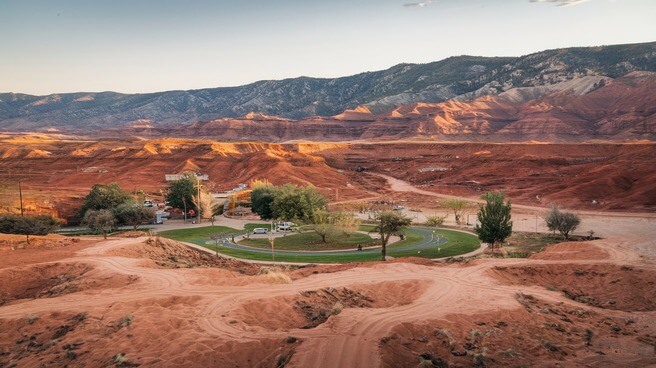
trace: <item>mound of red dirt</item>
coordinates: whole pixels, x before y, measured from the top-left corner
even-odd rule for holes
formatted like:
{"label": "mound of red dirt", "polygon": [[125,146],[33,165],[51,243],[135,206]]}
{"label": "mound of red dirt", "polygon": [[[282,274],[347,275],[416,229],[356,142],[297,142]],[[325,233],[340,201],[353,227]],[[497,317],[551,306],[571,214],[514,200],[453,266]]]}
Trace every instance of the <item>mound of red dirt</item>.
{"label": "mound of red dirt", "polygon": [[52,234],[45,236],[31,236],[29,246],[25,241],[25,236],[15,235],[0,234],[0,256],[3,260],[0,264],[0,268],[6,268],[44,262],[48,262],[57,261],[66,258],[73,257],[77,251],[82,249],[95,242],[94,240],[56,235]]}
{"label": "mound of red dirt", "polygon": [[218,366],[241,367],[278,367],[289,361],[300,341],[295,339],[275,338],[252,339],[243,341],[229,341],[218,339],[198,330],[196,321],[189,318],[189,311],[197,307],[198,298],[170,297],[172,298],[142,300],[130,303],[116,302],[108,310],[92,312],[80,311],[44,313],[16,319],[0,319],[0,367],[22,367],[54,366],[107,367],[156,366],[171,367],[188,366],[201,367]]}
{"label": "mound of red dirt", "polygon": [[107,275],[95,273],[93,266],[83,263],[52,263],[46,264],[33,265],[17,268],[13,268],[0,270],[0,305],[21,299],[49,298],[89,289],[98,290],[123,286],[133,283],[138,280],[138,276],[113,274]]}
{"label": "mound of red dirt", "polygon": [[592,366],[637,367],[656,363],[653,348],[656,338],[653,334],[655,329],[647,320],[641,321],[608,317],[594,312],[546,303],[530,295],[517,294],[517,299],[525,308],[477,315],[450,315],[443,320],[417,324],[405,323],[396,326],[391,333],[380,341],[382,367],[501,367],[520,366],[543,367],[566,366]]}
{"label": "mound of red dirt", "polygon": [[599,264],[592,265],[555,264],[551,265],[517,266],[513,267],[496,267],[490,270],[489,274],[505,283],[516,285],[539,285],[549,289],[562,291],[569,298],[579,302],[602,308],[629,311],[656,311],[656,271],[625,266]]}
{"label": "mound of red dirt", "polygon": [[531,259],[554,260],[599,260],[608,259],[609,257],[608,253],[602,249],[589,242],[566,242],[548,246],[544,251],[529,256]]}
{"label": "mound of red dirt", "polygon": [[179,268],[212,267],[221,268],[234,271],[246,275],[257,275],[261,267],[257,265],[214,255],[188,247],[175,241],[157,237],[138,244],[134,244],[111,250],[107,252],[110,255],[134,258],[140,258],[152,260],[155,266],[161,268]]}
{"label": "mound of red dirt", "polygon": [[330,316],[341,313],[344,308],[381,308],[407,304],[419,297],[426,288],[426,283],[421,281],[405,281],[403,282],[386,282],[363,285],[355,285],[349,288],[327,288],[316,290],[302,291],[297,295],[253,300],[242,305],[233,317],[251,325],[258,326],[273,330],[296,328],[313,328],[327,321]]}
{"label": "mound of red dirt", "polygon": [[600,366],[629,367],[644,366],[656,363],[654,348],[656,328],[647,321],[608,317],[594,312],[546,303],[530,295],[518,294],[517,299],[525,308],[475,315],[450,315],[443,320],[426,322],[418,324],[404,323],[395,327],[390,334],[380,340],[382,367],[451,367],[522,366],[543,367],[566,366]]}

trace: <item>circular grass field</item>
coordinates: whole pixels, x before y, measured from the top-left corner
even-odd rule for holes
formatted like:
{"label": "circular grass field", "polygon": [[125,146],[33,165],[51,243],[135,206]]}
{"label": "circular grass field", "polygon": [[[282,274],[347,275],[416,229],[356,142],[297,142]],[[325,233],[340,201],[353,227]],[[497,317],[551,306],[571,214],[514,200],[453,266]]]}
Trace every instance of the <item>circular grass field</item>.
{"label": "circular grass field", "polygon": [[[377,261],[381,260],[381,252],[380,247],[374,247],[366,248],[366,244],[362,242],[365,249],[357,251],[357,242],[348,243],[340,249],[318,250],[313,236],[299,234],[287,235],[291,240],[284,240],[284,249],[276,249],[276,244],[280,244],[284,238],[275,238],[273,254],[267,238],[257,240],[261,243],[257,246],[249,246],[248,242],[236,244],[229,241],[220,242],[217,247],[209,236],[216,234],[244,234],[245,230],[240,230],[227,227],[215,226],[202,227],[164,231],[157,235],[175,240],[199,245],[228,256],[244,259],[262,261],[272,261],[275,255],[275,262],[324,263],[335,263]],[[418,257],[434,259],[450,257],[472,252],[480,247],[480,242],[474,234],[454,230],[411,227],[405,230],[405,239],[387,246],[387,255],[395,258],[404,257]],[[295,235],[302,235],[294,241]],[[355,234],[366,235],[361,233]]]}

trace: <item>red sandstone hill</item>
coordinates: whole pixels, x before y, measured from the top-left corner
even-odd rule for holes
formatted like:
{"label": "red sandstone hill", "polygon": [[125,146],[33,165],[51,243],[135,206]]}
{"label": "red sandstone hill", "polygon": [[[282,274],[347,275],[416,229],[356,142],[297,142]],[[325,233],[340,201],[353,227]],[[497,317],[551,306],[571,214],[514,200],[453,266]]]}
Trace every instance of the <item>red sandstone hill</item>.
{"label": "red sandstone hill", "polygon": [[635,140],[656,140],[656,72],[634,72],[620,78],[585,77],[545,87],[514,88],[495,96],[486,95],[470,101],[451,100],[440,103],[416,103],[402,106],[383,114],[375,114],[365,105],[332,117],[313,117],[297,121],[262,115],[250,115],[237,119],[222,119],[206,122],[199,122],[182,128],[165,130],[135,129],[133,133],[155,136],[162,134],[173,134],[177,136],[200,137],[222,140],[250,140],[273,141],[304,140],[322,141],[355,140],[423,139],[485,141],[534,141]]}

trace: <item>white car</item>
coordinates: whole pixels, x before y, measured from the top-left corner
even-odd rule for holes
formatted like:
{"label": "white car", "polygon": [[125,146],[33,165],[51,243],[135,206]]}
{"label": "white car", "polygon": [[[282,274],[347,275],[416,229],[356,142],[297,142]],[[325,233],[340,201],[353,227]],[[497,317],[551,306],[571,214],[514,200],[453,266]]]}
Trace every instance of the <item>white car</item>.
{"label": "white car", "polygon": [[253,234],[266,234],[268,233],[268,229],[264,228],[254,228],[253,230]]}
{"label": "white car", "polygon": [[288,231],[292,230],[293,226],[295,226],[295,224],[291,222],[280,222],[277,227],[278,231]]}

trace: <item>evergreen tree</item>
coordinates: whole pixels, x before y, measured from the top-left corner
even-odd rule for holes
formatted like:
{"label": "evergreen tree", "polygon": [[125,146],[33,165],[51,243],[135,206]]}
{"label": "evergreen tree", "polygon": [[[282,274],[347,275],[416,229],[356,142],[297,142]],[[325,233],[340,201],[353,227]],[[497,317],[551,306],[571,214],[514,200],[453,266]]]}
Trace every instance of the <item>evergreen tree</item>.
{"label": "evergreen tree", "polygon": [[502,242],[512,234],[511,207],[510,199],[504,204],[504,195],[499,192],[487,192],[481,197],[486,201],[486,205],[481,205],[477,216],[480,224],[477,224],[474,230],[478,234],[478,238],[482,241],[489,244],[493,251],[497,245]]}

